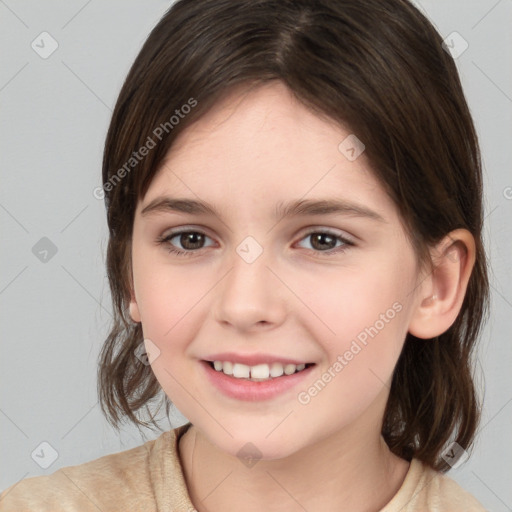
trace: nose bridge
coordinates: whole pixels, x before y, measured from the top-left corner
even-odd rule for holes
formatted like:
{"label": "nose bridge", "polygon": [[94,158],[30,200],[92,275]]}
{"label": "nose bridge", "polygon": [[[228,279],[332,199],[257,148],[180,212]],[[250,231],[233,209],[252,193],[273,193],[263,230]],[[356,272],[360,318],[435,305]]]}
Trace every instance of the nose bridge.
{"label": "nose bridge", "polygon": [[235,253],[232,259],[232,270],[228,278],[227,286],[234,289],[240,302],[244,296],[251,301],[256,301],[262,298],[261,294],[266,294],[265,288],[268,286],[269,282],[270,273],[267,267],[270,264],[269,259],[270,251],[265,249],[262,243],[258,242],[252,235],[247,235],[235,248]]}
{"label": "nose bridge", "polygon": [[235,248],[235,253],[231,259],[231,269],[225,278],[218,296],[217,312],[218,320],[241,325],[249,326],[264,321],[268,323],[274,323],[279,321],[279,317],[283,312],[283,307],[279,303],[280,299],[279,286],[275,277],[268,267],[273,267],[270,260],[271,250],[265,250],[264,246],[253,237],[248,235]]}

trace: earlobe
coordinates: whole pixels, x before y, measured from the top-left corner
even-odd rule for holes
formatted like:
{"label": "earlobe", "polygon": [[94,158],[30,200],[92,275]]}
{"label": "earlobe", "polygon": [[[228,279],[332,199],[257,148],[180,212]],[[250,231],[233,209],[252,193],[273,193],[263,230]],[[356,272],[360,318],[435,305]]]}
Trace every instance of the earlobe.
{"label": "earlobe", "polygon": [[133,322],[137,323],[141,322],[141,317],[137,302],[136,303],[135,293],[132,286],[130,290],[130,297],[129,310],[130,316]]}
{"label": "earlobe", "polygon": [[130,316],[133,321],[133,322],[137,323],[141,322],[141,318],[137,303],[133,300],[131,300],[129,306],[129,310]]}
{"label": "earlobe", "polygon": [[429,339],[440,335],[450,328],[455,321],[461,309],[469,280],[475,261],[475,245],[474,238],[467,229],[458,229],[449,233],[431,252],[434,268],[426,277],[422,277],[422,285],[417,296],[417,302],[414,313],[409,326],[409,332],[418,338]]}
{"label": "earlobe", "polygon": [[134,284],[133,271],[131,271],[129,277],[129,283],[128,285],[130,293],[129,313],[131,318],[134,323],[138,323],[141,322],[141,317],[137,302],[135,297]]}

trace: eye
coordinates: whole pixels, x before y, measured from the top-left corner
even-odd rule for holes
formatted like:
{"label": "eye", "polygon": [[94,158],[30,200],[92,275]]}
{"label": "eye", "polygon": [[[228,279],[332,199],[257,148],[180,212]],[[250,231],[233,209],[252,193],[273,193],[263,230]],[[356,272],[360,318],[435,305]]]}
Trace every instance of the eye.
{"label": "eye", "polygon": [[[346,251],[349,247],[355,245],[353,241],[344,236],[327,230],[316,228],[315,230],[311,230],[300,240],[311,240],[312,251],[323,253],[322,255],[329,256]],[[338,240],[341,244],[337,247],[336,247]]]}
{"label": "eye", "polygon": [[[210,238],[205,233],[195,230],[182,230],[178,231],[173,231],[157,239],[157,243],[161,245],[166,245],[168,252],[180,256],[192,256],[204,247],[205,238]],[[329,256],[346,251],[348,247],[356,245],[348,237],[326,230],[318,228],[314,230],[310,230],[301,240],[311,239],[311,250],[322,255]],[[171,242],[174,238],[184,249],[179,249]],[[336,246],[339,241],[340,245]]]}
{"label": "eye", "polygon": [[[200,231],[192,230],[183,230],[181,231],[174,231],[157,239],[157,243],[164,245],[167,245],[168,252],[182,256],[190,256],[202,248],[205,238],[209,238],[206,234]],[[175,238],[179,239],[178,242],[185,250],[178,249],[170,241]]]}

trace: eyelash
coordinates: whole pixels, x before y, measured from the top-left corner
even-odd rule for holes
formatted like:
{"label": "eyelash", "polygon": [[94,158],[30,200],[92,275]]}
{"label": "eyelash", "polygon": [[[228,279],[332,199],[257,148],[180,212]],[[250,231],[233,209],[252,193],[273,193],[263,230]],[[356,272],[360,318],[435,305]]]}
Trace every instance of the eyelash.
{"label": "eyelash", "polygon": [[[347,248],[356,245],[352,241],[336,233],[327,230],[315,229],[306,233],[300,240],[302,240],[314,234],[325,234],[333,237],[345,244],[336,248],[324,251],[320,251],[312,249],[307,249],[313,252],[328,257],[343,253],[347,250]],[[170,240],[178,235],[185,233],[191,233],[204,235],[206,237],[211,238],[203,232],[199,230],[183,230],[173,231],[164,236],[158,237],[156,242],[160,245],[168,245],[167,249],[169,253],[179,256],[189,257],[200,251],[202,249],[188,250],[181,250],[176,248],[170,244]]]}

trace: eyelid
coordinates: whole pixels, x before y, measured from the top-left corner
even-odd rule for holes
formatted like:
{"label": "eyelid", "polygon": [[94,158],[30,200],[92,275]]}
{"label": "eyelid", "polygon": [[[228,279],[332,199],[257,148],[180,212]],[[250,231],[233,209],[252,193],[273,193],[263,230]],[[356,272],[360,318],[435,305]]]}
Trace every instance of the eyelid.
{"label": "eyelid", "polygon": [[[334,236],[338,236],[346,241],[355,245],[356,243],[357,237],[339,229],[326,227],[321,225],[313,225],[301,229],[300,232],[305,229],[306,229],[299,240],[310,234],[320,232],[330,234]],[[210,238],[214,238],[208,234],[209,229],[192,225],[186,225],[173,228],[171,228],[163,233],[160,238],[167,238],[171,236],[175,236],[182,233],[193,232],[197,232],[209,237]]]}
{"label": "eyelid", "polygon": [[[317,233],[326,234],[333,237],[342,243],[340,247],[329,249],[325,251],[316,251],[313,249],[305,249],[309,252],[313,252],[320,257],[330,257],[342,253],[350,247],[358,246],[352,236],[334,229],[316,225],[308,227],[306,232],[303,232],[301,237],[297,239],[294,245],[305,239],[309,236]],[[172,229],[157,238],[157,244],[162,245],[167,244],[173,248],[167,250],[171,253],[175,253],[179,256],[193,256],[201,253],[201,251],[212,245],[193,250],[181,249],[171,244],[169,240],[183,233],[198,233],[213,240],[205,231],[208,231],[202,228],[191,226],[181,226]]]}
{"label": "eyelid", "polygon": [[213,239],[215,237],[210,234],[210,229],[194,225],[182,225],[176,227],[167,229],[163,231],[161,236],[158,238],[166,238],[173,237],[179,234],[183,233],[196,232],[204,235],[209,237]]}
{"label": "eyelid", "polygon": [[[157,237],[157,243],[169,243],[169,240],[183,233],[198,233],[212,240],[215,238],[210,236],[205,229],[191,226],[187,226],[181,227],[174,228],[164,232],[163,234]],[[185,252],[193,252],[200,252],[203,248],[195,250],[189,250]]]}
{"label": "eyelid", "polygon": [[355,245],[356,243],[356,237],[347,233],[347,232],[338,229],[332,228],[317,225],[312,227],[311,227],[302,235],[301,239],[311,234],[319,232],[329,234],[336,237],[340,237],[342,239],[346,242]]}

